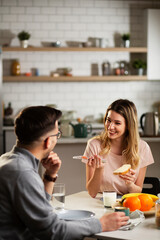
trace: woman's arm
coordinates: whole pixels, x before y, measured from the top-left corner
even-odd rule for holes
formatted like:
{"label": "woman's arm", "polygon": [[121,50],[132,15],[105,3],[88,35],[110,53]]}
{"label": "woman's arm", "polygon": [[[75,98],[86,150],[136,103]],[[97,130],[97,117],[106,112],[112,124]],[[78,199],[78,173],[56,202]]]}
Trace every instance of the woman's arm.
{"label": "woman's arm", "polygon": [[144,167],[140,169],[139,174],[136,181],[135,180],[135,171],[131,169],[129,173],[123,176],[122,175],[119,177],[123,178],[128,188],[128,192],[131,193],[142,192],[143,184],[147,168],[148,167]]}
{"label": "woman's arm", "polygon": [[86,167],[86,187],[91,197],[95,198],[98,192],[99,192],[102,179],[103,175],[104,168],[104,164],[102,162],[101,158],[96,155],[93,156],[95,157],[89,158],[88,164],[87,162]]}

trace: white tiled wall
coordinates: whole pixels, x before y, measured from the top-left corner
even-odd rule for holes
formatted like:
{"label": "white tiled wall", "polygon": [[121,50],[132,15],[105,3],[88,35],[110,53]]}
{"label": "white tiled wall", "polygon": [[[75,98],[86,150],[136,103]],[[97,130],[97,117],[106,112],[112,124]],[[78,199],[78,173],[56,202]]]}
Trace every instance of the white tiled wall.
{"label": "white tiled wall", "polygon": [[[57,40],[61,41],[64,47],[67,41],[85,41],[90,37],[102,37],[108,39],[109,46],[114,46],[114,37],[116,33],[121,33],[131,32],[131,42],[132,46],[143,46],[143,10],[146,8],[160,8],[160,1],[156,0],[137,1],[127,0],[62,0],[0,0],[0,44],[9,43],[13,46],[20,45],[16,36],[22,30],[28,30],[31,34],[30,45],[37,46],[41,46],[42,42],[52,42]],[[99,82],[53,83],[49,82],[33,83],[3,83],[3,97],[5,105],[11,100],[15,113],[24,106],[55,103],[59,109],[66,110],[76,110],[76,117],[82,117],[93,114],[98,117],[100,113],[104,113],[108,105],[114,100],[118,98],[127,98],[135,102],[138,110],[139,116],[144,112],[153,110],[153,103],[160,100],[160,81],[156,81],[150,82]],[[116,60],[124,60],[129,61],[129,54],[125,53],[95,52],[29,52],[24,53],[7,52],[3,53],[4,65],[4,74],[7,76],[10,70],[9,60],[17,58],[20,60],[22,74],[29,71],[33,68],[38,68],[41,75],[48,75],[57,68],[71,67],[73,75],[87,76],[91,74],[91,64],[97,63],[99,67],[99,74],[101,74],[101,65],[103,61],[108,60],[113,65]]]}

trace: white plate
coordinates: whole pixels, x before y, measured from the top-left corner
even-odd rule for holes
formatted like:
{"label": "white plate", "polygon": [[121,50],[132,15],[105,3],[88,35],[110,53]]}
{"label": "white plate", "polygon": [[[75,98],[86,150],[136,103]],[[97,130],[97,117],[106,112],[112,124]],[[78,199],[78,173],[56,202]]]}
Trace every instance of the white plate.
{"label": "white plate", "polygon": [[95,216],[95,213],[89,211],[81,210],[64,210],[58,213],[57,214],[59,218],[65,220],[69,221],[82,220],[86,220],[91,218]]}

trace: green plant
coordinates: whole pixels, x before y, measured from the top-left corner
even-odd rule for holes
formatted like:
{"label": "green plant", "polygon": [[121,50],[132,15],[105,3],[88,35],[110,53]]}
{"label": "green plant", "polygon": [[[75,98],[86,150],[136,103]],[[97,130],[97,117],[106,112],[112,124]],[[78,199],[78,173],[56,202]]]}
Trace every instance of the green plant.
{"label": "green plant", "polygon": [[140,59],[135,59],[137,60],[134,60],[133,64],[133,68],[138,69],[142,68],[145,69],[146,69],[147,65],[146,62]]}
{"label": "green plant", "polygon": [[29,33],[25,31],[21,31],[18,35],[18,37],[20,41],[27,40],[29,39],[31,35]]}
{"label": "green plant", "polygon": [[122,40],[127,41],[125,40],[130,40],[130,34],[128,33],[122,35]]}

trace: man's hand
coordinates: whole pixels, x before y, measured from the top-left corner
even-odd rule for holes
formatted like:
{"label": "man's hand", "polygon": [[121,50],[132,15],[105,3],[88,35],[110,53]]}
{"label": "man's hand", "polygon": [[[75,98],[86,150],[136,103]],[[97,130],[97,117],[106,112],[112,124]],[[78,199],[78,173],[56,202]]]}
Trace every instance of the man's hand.
{"label": "man's hand", "polygon": [[43,166],[46,170],[46,173],[52,177],[52,176],[55,177],[55,176],[59,170],[61,166],[61,161],[58,156],[57,154],[52,151],[51,151],[48,157],[44,159],[43,158],[41,162]]}
{"label": "man's hand", "polygon": [[102,230],[103,232],[108,231],[113,231],[118,229],[122,226],[126,225],[129,219],[129,217],[124,215],[126,214],[123,212],[113,212],[115,213],[111,213],[103,215],[100,219],[101,224],[102,226]]}

